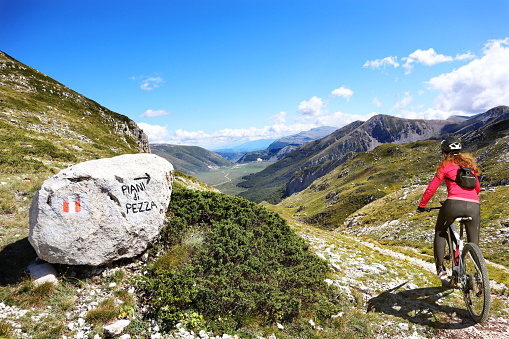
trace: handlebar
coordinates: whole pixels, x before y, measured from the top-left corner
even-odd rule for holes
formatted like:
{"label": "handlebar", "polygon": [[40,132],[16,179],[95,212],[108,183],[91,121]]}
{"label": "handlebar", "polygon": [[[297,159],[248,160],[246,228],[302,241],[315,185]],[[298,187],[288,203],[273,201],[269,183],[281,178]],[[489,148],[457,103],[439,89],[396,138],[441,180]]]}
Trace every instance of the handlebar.
{"label": "handlebar", "polygon": [[[427,212],[431,212],[431,210],[441,209],[441,207],[437,207],[439,206],[435,207],[432,207],[424,208],[424,211]],[[444,201],[440,201],[440,204],[442,205],[446,202]]]}

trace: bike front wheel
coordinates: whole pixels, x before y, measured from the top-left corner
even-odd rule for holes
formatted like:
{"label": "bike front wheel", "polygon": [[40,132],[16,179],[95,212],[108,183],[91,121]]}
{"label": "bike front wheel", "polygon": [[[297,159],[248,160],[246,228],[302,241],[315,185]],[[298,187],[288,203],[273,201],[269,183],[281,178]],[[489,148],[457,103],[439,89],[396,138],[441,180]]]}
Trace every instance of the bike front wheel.
{"label": "bike front wheel", "polygon": [[478,246],[473,243],[467,243],[464,248],[462,254],[463,270],[465,280],[461,289],[462,291],[467,308],[474,321],[478,323],[484,322],[488,318],[490,307],[491,298],[489,278],[486,263]]}

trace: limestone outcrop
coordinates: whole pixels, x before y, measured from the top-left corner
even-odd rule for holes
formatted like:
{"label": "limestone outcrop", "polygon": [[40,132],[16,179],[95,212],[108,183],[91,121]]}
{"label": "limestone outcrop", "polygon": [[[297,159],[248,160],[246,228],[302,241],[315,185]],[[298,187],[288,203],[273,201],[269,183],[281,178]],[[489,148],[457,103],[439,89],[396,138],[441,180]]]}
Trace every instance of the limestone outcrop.
{"label": "limestone outcrop", "polygon": [[171,195],[174,172],[173,165],[163,158],[153,154],[129,154],[106,159],[88,161],[70,167],[45,181],[34,196],[30,209],[30,225],[29,240],[40,258],[51,263],[100,266],[124,258],[130,258],[142,253],[157,237],[163,225]]}

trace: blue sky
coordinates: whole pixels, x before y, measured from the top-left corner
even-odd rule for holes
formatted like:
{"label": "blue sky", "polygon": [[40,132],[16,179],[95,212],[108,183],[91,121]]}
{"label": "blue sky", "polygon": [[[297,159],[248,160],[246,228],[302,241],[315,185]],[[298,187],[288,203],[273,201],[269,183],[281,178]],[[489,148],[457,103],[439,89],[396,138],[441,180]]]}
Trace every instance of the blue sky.
{"label": "blue sky", "polygon": [[151,141],[202,146],[211,149],[258,139],[275,138],[326,125],[340,127],[355,120],[366,120],[374,114],[387,114],[408,118],[446,118],[453,114],[476,114],[509,101],[509,1],[361,1],[305,1],[225,0],[187,1],[47,0],[0,0],[0,50],[108,108],[131,118],[143,128]]}

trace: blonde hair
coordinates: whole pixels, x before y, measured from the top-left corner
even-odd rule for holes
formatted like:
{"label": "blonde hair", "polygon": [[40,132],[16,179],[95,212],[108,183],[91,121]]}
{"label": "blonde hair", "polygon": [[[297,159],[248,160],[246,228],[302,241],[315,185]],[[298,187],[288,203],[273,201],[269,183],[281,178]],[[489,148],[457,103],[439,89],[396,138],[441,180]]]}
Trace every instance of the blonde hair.
{"label": "blonde hair", "polygon": [[440,178],[438,174],[439,169],[446,165],[448,163],[453,163],[462,166],[466,167],[473,168],[476,175],[478,176],[481,172],[476,160],[473,155],[469,153],[449,154],[444,153],[444,157],[439,164],[437,169],[436,176]]}

